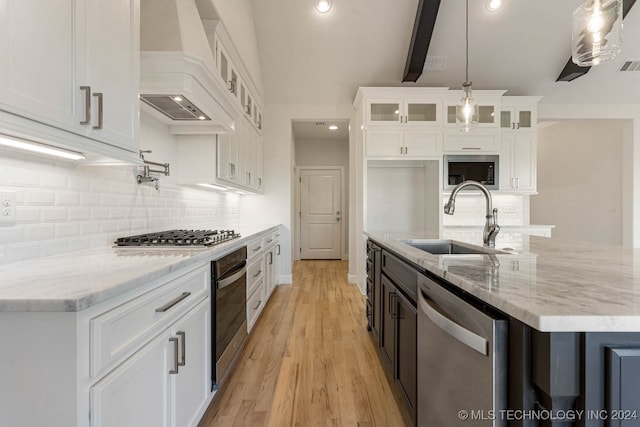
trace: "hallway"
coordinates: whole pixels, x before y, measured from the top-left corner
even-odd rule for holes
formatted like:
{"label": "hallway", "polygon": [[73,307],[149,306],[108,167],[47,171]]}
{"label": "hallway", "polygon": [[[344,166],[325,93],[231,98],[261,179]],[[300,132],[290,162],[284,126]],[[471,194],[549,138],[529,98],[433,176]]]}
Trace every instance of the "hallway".
{"label": "hallway", "polygon": [[292,285],[278,286],[257,323],[232,375],[205,415],[199,427],[228,426],[298,426],[321,425],[367,426],[405,426],[398,402],[391,390],[367,332],[363,298],[356,286],[347,284],[347,261],[298,261],[294,264]]}

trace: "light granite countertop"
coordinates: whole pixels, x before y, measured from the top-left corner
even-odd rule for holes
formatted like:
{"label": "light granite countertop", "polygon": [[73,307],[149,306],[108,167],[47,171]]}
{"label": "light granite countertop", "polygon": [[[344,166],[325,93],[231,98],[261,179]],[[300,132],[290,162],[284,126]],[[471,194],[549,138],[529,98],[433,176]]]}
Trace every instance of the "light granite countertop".
{"label": "light granite countertop", "polygon": [[0,311],[18,312],[23,311],[79,311],[145,284],[185,267],[213,260],[245,244],[253,239],[274,232],[278,226],[265,226],[263,227],[235,227],[242,237],[208,248],[125,248],[105,247],[9,264],[0,267]]}
{"label": "light granite countertop", "polygon": [[[523,236],[521,247],[512,248],[514,253],[491,256],[483,255],[432,255],[405,244],[400,240],[414,238],[438,238],[430,234],[367,232],[368,236],[375,241],[490,305],[532,327],[544,332],[640,332],[640,250],[607,245],[534,236]],[[495,249],[503,249],[499,234]],[[473,244],[482,245],[477,241],[466,241]]]}

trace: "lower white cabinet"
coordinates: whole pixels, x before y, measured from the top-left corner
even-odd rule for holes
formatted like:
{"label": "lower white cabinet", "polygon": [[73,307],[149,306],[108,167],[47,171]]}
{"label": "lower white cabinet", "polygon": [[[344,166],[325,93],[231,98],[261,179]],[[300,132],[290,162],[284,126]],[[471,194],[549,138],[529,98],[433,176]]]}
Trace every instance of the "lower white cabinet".
{"label": "lower white cabinet", "polygon": [[210,302],[208,298],[201,301],[194,307],[123,363],[117,367],[91,388],[91,427],[177,427],[196,426],[209,397],[210,341],[207,331],[207,326],[210,321]]}

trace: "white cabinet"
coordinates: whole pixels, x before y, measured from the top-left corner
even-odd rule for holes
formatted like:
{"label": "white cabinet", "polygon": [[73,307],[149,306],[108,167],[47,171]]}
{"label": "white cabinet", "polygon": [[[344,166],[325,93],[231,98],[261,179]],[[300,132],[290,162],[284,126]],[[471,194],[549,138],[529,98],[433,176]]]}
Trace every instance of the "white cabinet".
{"label": "white cabinet", "polygon": [[264,287],[265,279],[265,260],[264,241],[262,237],[247,244],[247,261],[248,265],[247,270],[247,304],[246,308],[247,314],[247,331],[251,332],[266,302]]}
{"label": "white cabinet", "polygon": [[265,248],[265,292],[268,298],[272,293],[279,281],[279,271],[280,253],[281,251],[279,237],[281,233],[277,232],[265,240]]}
{"label": "white cabinet", "polygon": [[170,384],[168,372],[173,351],[173,347],[169,341],[170,336],[169,332],[165,331],[141,349],[117,369],[91,388],[90,394],[91,404],[91,427],[170,427]]}
{"label": "white cabinet", "polygon": [[460,132],[456,130],[449,130],[444,133],[443,151],[446,153],[460,153],[473,154],[496,153],[499,151],[499,133],[497,130],[483,129],[476,129],[469,132]]}
{"label": "white cabinet", "polygon": [[396,125],[400,124],[425,126],[439,126],[441,123],[441,99],[435,98],[416,99],[404,98],[398,98],[396,99],[368,99],[366,102],[366,120],[368,124],[377,125]]}
{"label": "white cabinet", "polygon": [[534,132],[518,133],[509,132],[501,134],[500,167],[500,191],[513,191],[527,193],[531,193],[536,192],[537,186],[536,172],[537,152],[536,136]]}
{"label": "white cabinet", "polygon": [[217,177],[230,183],[238,183],[238,132],[237,131],[230,133],[217,135]]}
{"label": "white cabinet", "polygon": [[131,427],[146,426],[150,427],[163,426],[171,427],[196,426],[203,408],[208,399],[208,374],[210,341],[207,335],[207,326],[210,319],[210,299],[205,299],[141,349],[124,363],[116,368],[91,388],[91,427]]}
{"label": "white cabinet", "polygon": [[504,97],[501,107],[500,128],[500,191],[511,191],[523,193],[535,193],[537,189],[537,129],[537,103],[541,97],[520,96]]}
{"label": "white cabinet", "polygon": [[430,129],[395,129],[387,128],[381,129],[375,128],[371,128],[366,131],[366,157],[436,157],[441,155],[442,151],[442,132]]}
{"label": "white cabinet", "polygon": [[[129,154],[114,151],[116,157],[131,159],[132,153],[138,158],[139,17],[139,0],[119,0],[115,1],[57,0],[43,2],[32,0],[0,0],[0,58],[0,109],[34,121],[29,125],[35,133],[41,133],[44,124],[124,150]],[[82,151],[88,147],[71,138],[67,143]]]}

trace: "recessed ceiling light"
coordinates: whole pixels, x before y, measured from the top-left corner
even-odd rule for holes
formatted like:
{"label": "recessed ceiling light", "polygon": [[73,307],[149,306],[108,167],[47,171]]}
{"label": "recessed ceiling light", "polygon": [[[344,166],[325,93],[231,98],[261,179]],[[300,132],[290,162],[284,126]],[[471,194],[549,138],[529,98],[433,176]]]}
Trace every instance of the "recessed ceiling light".
{"label": "recessed ceiling light", "polygon": [[331,0],[314,0],[315,7],[318,12],[322,13],[326,13],[331,9],[332,3],[331,5]]}
{"label": "recessed ceiling light", "polygon": [[504,0],[487,0],[487,8],[490,12],[494,12],[498,10],[503,6],[504,2]]}
{"label": "recessed ceiling light", "polygon": [[334,125],[331,125],[327,128],[330,130],[335,131],[333,130],[338,130],[338,126]]}

